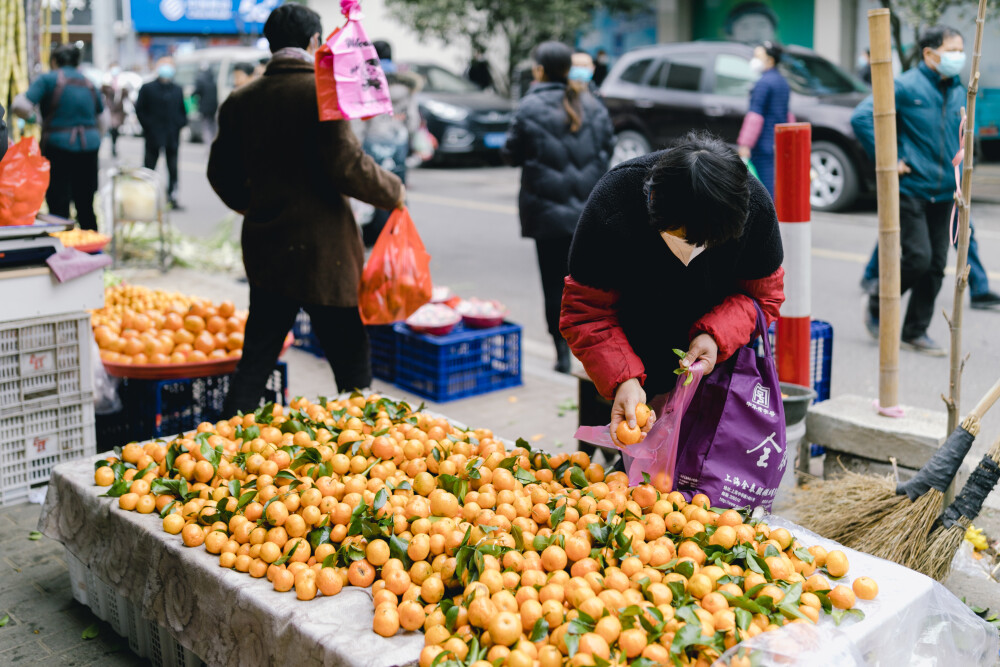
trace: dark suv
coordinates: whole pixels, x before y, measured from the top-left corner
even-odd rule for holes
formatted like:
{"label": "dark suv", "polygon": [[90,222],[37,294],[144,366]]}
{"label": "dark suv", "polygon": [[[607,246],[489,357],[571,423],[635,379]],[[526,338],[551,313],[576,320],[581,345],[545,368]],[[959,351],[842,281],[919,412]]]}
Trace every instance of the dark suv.
{"label": "dark suv", "polygon": [[[728,42],[695,42],[658,45],[629,52],[617,62],[600,89],[614,122],[618,140],[612,162],[616,163],[667,145],[671,140],[692,129],[708,129],[735,145],[748,106],[750,90],[758,77],[749,66],[753,48],[744,44]],[[812,205],[816,210],[835,211],[849,207],[861,193],[874,190],[874,169],[850,127],[850,116],[855,106],[869,93],[866,85],[811,50],[789,45],[778,68],[792,87],[790,107],[797,120],[812,123]]]}

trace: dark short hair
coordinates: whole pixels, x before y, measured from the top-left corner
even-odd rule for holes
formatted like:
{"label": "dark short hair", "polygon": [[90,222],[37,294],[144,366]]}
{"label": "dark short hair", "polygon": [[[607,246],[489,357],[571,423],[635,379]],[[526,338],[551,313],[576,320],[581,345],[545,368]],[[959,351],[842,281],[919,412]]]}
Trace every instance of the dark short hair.
{"label": "dark short hair", "polygon": [[390,43],[385,40],[375,40],[372,45],[373,45],[380,60],[392,60],[392,48]]}
{"label": "dark short hair", "polygon": [[749,202],[748,169],[739,156],[720,138],[704,131],[692,131],[678,140],[656,163],[649,171],[645,185],[650,223],[659,233],[684,229],[687,242],[696,246],[715,247],[740,236],[748,213]]}
{"label": "dark short hair", "polygon": [[761,45],[764,49],[768,56],[774,59],[775,64],[780,63],[784,50],[780,44],[766,39]]}
{"label": "dark short hair", "polygon": [[925,48],[936,49],[940,47],[945,39],[955,36],[962,37],[961,33],[957,29],[944,25],[937,25],[925,29],[921,34],[918,43],[919,53],[922,54]]}
{"label": "dark short hair", "polygon": [[56,63],[57,67],[77,67],[81,59],[81,53],[79,48],[71,44],[63,44],[53,48],[50,57]]}
{"label": "dark short hair", "polygon": [[233,65],[233,70],[242,72],[249,76],[253,75],[256,67],[252,64],[247,62],[240,62]]}
{"label": "dark short hair", "polygon": [[548,80],[554,82],[566,83],[569,71],[572,65],[573,50],[563,43],[556,41],[546,41],[536,46],[532,53],[532,57],[536,64],[541,66]]}
{"label": "dark short hair", "polygon": [[314,34],[322,34],[322,28],[320,16],[314,11],[300,4],[288,3],[278,7],[271,12],[264,25],[263,32],[272,53],[286,47],[307,48]]}

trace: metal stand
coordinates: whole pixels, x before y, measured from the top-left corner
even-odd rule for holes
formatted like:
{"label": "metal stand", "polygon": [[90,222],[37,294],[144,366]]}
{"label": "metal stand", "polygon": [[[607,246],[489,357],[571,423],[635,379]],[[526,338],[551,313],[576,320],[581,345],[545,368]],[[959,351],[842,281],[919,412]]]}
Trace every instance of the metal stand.
{"label": "metal stand", "polygon": [[[122,263],[121,255],[122,251],[119,236],[119,227],[137,222],[157,223],[159,232],[159,245],[157,266],[161,272],[166,272],[172,262],[172,248],[167,229],[169,223],[166,212],[166,198],[164,190],[155,172],[146,168],[124,167],[112,167],[106,171],[109,185],[104,202],[106,217],[111,223],[111,254],[113,262],[112,267],[117,269]],[[155,211],[151,219],[140,219],[127,215],[130,211],[119,203],[118,190],[120,182],[126,180],[140,181],[151,187],[155,195]]]}

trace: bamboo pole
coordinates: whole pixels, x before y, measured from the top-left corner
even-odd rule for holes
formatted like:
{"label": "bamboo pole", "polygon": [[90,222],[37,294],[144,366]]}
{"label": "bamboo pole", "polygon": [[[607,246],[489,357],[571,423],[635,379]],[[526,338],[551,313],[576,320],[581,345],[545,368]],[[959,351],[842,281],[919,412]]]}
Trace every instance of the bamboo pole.
{"label": "bamboo pole", "polygon": [[961,379],[963,368],[961,332],[964,308],[964,294],[968,281],[969,268],[967,262],[971,233],[970,222],[976,103],[979,82],[982,42],[985,20],[987,0],[980,0],[976,22],[976,30],[965,114],[964,152],[963,169],[961,179],[961,198],[956,197],[959,218],[958,253],[953,309],[951,317],[945,314],[950,330],[950,361],[949,396],[944,398],[948,415],[948,433],[952,431],[958,423],[961,398]]}
{"label": "bamboo pole", "polygon": [[890,10],[882,8],[868,11],[868,18],[874,110],[875,153],[877,186],[879,233],[879,302],[880,306],[879,329],[880,364],[879,369],[879,405],[883,410],[898,407],[900,331],[900,262],[899,185],[895,105],[890,24]]}
{"label": "bamboo pole", "polygon": [[67,14],[67,0],[61,0],[60,5],[61,33],[61,43],[64,45],[69,43],[68,23]]}

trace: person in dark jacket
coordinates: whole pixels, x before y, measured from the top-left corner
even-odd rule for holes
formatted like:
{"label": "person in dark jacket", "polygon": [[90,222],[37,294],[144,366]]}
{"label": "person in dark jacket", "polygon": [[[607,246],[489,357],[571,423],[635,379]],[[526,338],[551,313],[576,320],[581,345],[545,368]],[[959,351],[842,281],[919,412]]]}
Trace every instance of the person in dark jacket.
{"label": "person in dark jacket", "polygon": [[178,153],[181,129],[187,124],[187,115],[184,103],[184,95],[181,87],[174,82],[176,70],[171,58],[164,58],[157,62],[157,79],[143,85],[140,89],[135,107],[138,120],[142,127],[145,140],[145,152],[144,167],[155,170],[161,151],[165,154],[168,172],[168,199],[171,206],[178,209],[176,194],[178,184]]}
{"label": "person in dark jacket", "polygon": [[593,79],[595,86],[600,87],[609,72],[609,54],[603,49],[598,49],[594,58],[595,64]]}
{"label": "person in dark jacket", "polygon": [[125,101],[128,95],[128,91],[122,83],[121,76],[121,68],[117,63],[113,63],[109,70],[108,76],[101,88],[104,103],[109,112],[109,136],[111,140],[112,156],[117,158],[117,141],[120,134],[120,129],[125,120]]}
{"label": "person in dark jacket", "polygon": [[204,143],[209,144],[213,141],[216,131],[216,116],[219,104],[218,99],[218,89],[216,79],[211,70],[206,65],[198,74],[195,85],[194,93],[197,97],[198,108],[202,127],[202,135]]}
{"label": "person in dark jacket", "polygon": [[46,200],[50,214],[69,219],[71,201],[75,207],[77,220],[82,228],[96,231],[97,225],[93,202],[98,185],[98,155],[101,139],[101,115],[105,107],[95,86],[78,70],[81,55],[80,50],[72,45],[61,45],[54,50],[51,59],[51,71],[38,77],[24,94],[18,95],[14,102],[13,111],[25,119],[34,114],[36,105],[40,110],[42,119],[42,153],[50,161],[50,177]]}
{"label": "person in dark jacket", "polygon": [[490,68],[489,62],[481,51],[477,50],[474,54],[471,60],[466,74],[466,78],[477,86],[482,90],[490,89],[494,87],[494,83]]}
{"label": "person in dark jacket", "polygon": [[[953,28],[938,26],[926,29],[918,41],[923,61],[895,79],[895,89],[899,186],[899,213],[901,250],[901,287],[903,294],[910,290],[910,298],[901,333],[903,348],[934,356],[945,356],[947,352],[926,334],[934,313],[934,305],[942,284],[948,253],[950,218],[956,182],[951,161],[960,149],[959,131],[966,94],[959,77],[965,62],[963,37]],[[870,156],[875,157],[873,99],[870,95],[854,111],[851,122],[856,135]],[[878,340],[879,297],[870,295],[864,324],[871,335]]]}
{"label": "person in dark jacket", "polygon": [[[222,411],[226,414],[255,409],[300,308],[306,310],[341,391],[367,387],[372,379],[369,340],[358,311],[358,290],[364,259],[360,235],[347,198],[353,197],[384,209],[402,206],[405,190],[397,177],[378,167],[362,149],[347,121],[319,122],[313,58],[323,32],[318,14],[300,5],[288,3],[272,11],[263,28],[273,54],[263,76],[234,91],[220,107],[218,135],[211,148],[207,172],[209,182],[226,205],[245,216],[242,228],[243,258],[250,289],[250,308],[243,353]],[[261,134],[261,128],[284,127],[281,142]]]}
{"label": "person in dark jacket", "polygon": [[589,93],[583,93],[568,81],[573,50],[558,42],[546,42],[535,48],[533,73],[536,83],[522,99],[513,119],[502,154],[510,164],[522,167],[519,207],[522,236],[535,240],[544,297],[547,324],[556,346],[558,372],[570,372],[570,349],[559,331],[559,314],[563,280],[566,275],[570,243],[580,215],[594,186],[607,170],[614,140],[612,123],[605,107]]}
{"label": "person in dark jacket", "polygon": [[774,198],[774,125],[791,121],[789,109],[790,87],[777,68],[784,50],[776,43],[767,41],[755,48],[751,67],[763,73],[751,91],[749,109],[746,115],[737,141],[740,155],[744,160],[751,160],[761,181]]}
{"label": "person in dark jacket", "polygon": [[[561,331],[601,395],[613,401],[611,432],[625,419],[635,428],[635,406],[674,388],[675,371],[701,361],[707,374],[749,342],[756,327],[755,299],[769,321],[776,319],[783,299],[783,250],[773,202],[760,182],[752,177],[738,155],[720,139],[702,132],[683,136],[671,150],[655,152],[617,165],[597,184],[586,205],[572,243],[562,305]],[[681,360],[672,352],[676,348],[687,352]]]}

